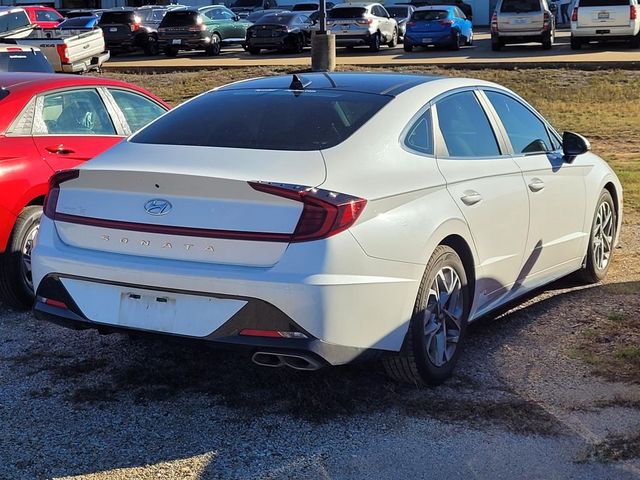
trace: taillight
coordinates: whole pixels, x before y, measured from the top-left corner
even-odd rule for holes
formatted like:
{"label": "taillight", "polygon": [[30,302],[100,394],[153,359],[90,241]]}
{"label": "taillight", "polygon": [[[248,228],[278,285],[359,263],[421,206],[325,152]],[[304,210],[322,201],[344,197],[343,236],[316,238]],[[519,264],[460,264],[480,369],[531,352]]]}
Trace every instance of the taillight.
{"label": "taillight", "polygon": [[60,189],[58,188],[62,183],[79,178],[79,170],[64,170],[56,173],[49,179],[49,189],[44,204],[44,214],[49,218],[53,220],[55,219],[56,211]]}
{"label": "taillight", "polygon": [[130,25],[132,33],[138,31],[141,27],[140,22],[141,24],[141,18],[137,16],[134,17],[134,22]]}
{"label": "taillight", "polygon": [[545,29],[549,29],[551,25],[551,17],[549,13],[548,12],[544,12],[543,17],[543,28]]}
{"label": "taillight", "polygon": [[303,203],[303,210],[295,230],[291,237],[289,242],[299,242],[316,240],[330,237],[351,227],[356,221],[362,212],[366,204],[365,199],[321,189],[285,184],[280,184],[261,182],[249,182],[250,187],[258,191],[298,201]]}
{"label": "taillight", "polygon": [[23,51],[22,48],[18,47],[7,47],[6,50],[8,52],[21,52]]}
{"label": "taillight", "polygon": [[407,27],[412,27],[416,25],[416,22],[414,21],[410,21],[406,23]]}
{"label": "taillight", "polygon": [[450,19],[445,19],[447,20],[441,20],[440,23],[443,26],[449,26],[453,25],[454,21]]}
{"label": "taillight", "polygon": [[573,22],[577,22],[578,20],[578,9],[577,7],[573,9],[571,20]]}
{"label": "taillight", "polygon": [[198,24],[195,26],[190,27],[189,26],[188,31],[192,32],[196,32],[205,31],[206,29],[206,25],[204,24]]}
{"label": "taillight", "polygon": [[372,23],[372,19],[366,18],[368,19],[358,19],[357,22],[358,24],[367,25],[371,25]]}
{"label": "taillight", "polygon": [[64,44],[59,44],[56,46],[59,57],[62,63],[69,63],[70,59],[68,55],[68,47],[67,45],[63,43]]}
{"label": "taillight", "polygon": [[493,33],[497,33],[499,29],[498,28],[498,20],[497,13],[494,12],[491,22],[491,30]]}
{"label": "taillight", "polygon": [[637,12],[636,7],[635,5],[631,5],[630,8],[630,20],[636,20],[637,16]]}

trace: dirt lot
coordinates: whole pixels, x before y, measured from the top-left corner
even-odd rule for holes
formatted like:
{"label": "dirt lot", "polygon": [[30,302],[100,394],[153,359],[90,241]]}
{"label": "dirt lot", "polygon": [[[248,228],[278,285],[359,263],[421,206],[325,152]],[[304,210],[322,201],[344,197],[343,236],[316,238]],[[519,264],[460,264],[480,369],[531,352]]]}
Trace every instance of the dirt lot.
{"label": "dirt lot", "polygon": [[[439,388],[418,389],[390,382],[375,362],[310,373],[255,368],[246,358],[225,352],[163,342],[70,331],[0,307],[0,479],[75,477],[103,479],[146,478],[428,478],[432,476],[456,478],[640,478],[640,365],[637,354],[640,312],[640,206],[638,202],[638,142],[626,112],[640,110],[640,96],[633,88],[627,110],[620,110],[624,88],[638,77],[634,72],[582,73],[581,79],[572,72],[547,72],[546,80],[532,75],[525,84],[521,72],[480,72],[515,87],[563,128],[580,123],[598,151],[614,163],[627,187],[627,212],[621,243],[607,281],[587,288],[562,280],[505,314],[474,323],[456,377]],[[178,74],[148,78],[127,76],[149,85],[173,102],[180,101],[185,84],[194,93],[220,81],[207,75]],[[606,103],[608,112],[580,111],[575,106]]]}

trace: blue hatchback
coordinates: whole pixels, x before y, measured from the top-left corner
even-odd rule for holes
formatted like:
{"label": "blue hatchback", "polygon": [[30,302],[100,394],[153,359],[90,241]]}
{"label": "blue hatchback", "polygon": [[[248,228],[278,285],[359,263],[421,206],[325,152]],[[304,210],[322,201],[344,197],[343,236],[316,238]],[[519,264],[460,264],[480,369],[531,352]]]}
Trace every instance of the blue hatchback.
{"label": "blue hatchback", "polygon": [[406,33],[404,39],[404,51],[411,52],[416,46],[447,46],[457,51],[462,45],[471,45],[473,40],[473,28],[472,23],[458,7],[445,5],[421,7],[414,11],[406,27]]}

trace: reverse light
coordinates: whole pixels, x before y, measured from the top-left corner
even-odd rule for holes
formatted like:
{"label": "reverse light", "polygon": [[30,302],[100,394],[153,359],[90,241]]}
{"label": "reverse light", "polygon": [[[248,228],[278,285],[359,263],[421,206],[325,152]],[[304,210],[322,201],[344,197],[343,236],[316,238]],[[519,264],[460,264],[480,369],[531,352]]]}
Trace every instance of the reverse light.
{"label": "reverse light", "polygon": [[44,215],[55,221],[56,211],[60,190],[59,188],[62,183],[75,179],[79,177],[79,170],[64,170],[56,173],[50,178],[48,192],[44,202]]}
{"label": "reverse light", "polygon": [[578,20],[578,9],[576,6],[573,10],[571,20],[573,22],[577,22]]}
{"label": "reverse light", "polygon": [[303,203],[303,210],[295,230],[289,241],[293,243],[327,238],[337,234],[351,227],[356,221],[362,212],[367,202],[365,199],[321,189],[285,184],[279,184],[263,182],[248,182],[251,187],[258,191],[298,201]]}
{"label": "reverse light", "polygon": [[372,23],[372,19],[366,18],[368,19],[359,19],[355,22],[361,25],[371,25]]}
{"label": "reverse light", "polygon": [[57,52],[61,61],[61,63],[68,63],[70,62],[70,58],[68,54],[68,47],[67,45],[63,43],[64,44],[59,44],[56,46]]}

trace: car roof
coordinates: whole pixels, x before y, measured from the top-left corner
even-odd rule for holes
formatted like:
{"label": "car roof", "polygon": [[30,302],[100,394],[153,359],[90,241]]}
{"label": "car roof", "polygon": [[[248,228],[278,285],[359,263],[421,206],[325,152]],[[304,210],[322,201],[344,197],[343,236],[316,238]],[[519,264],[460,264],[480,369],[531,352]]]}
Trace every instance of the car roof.
{"label": "car roof", "polygon": [[415,9],[416,12],[420,11],[437,10],[452,10],[457,7],[454,5],[433,5],[431,6],[425,6]]}
{"label": "car roof", "polygon": [[378,3],[376,2],[355,2],[351,3],[344,3],[335,5],[333,8],[347,8],[351,7],[360,8],[367,8],[373,5],[378,5]]}
{"label": "car roof", "polygon": [[[310,90],[331,89],[354,92],[395,96],[415,86],[439,79],[444,77],[395,73],[364,73],[350,72],[338,73],[305,73],[297,75],[303,84],[308,84],[305,88]],[[262,89],[289,89],[293,79],[294,75],[279,75],[281,76],[266,77],[237,82],[219,88],[219,90]]]}

